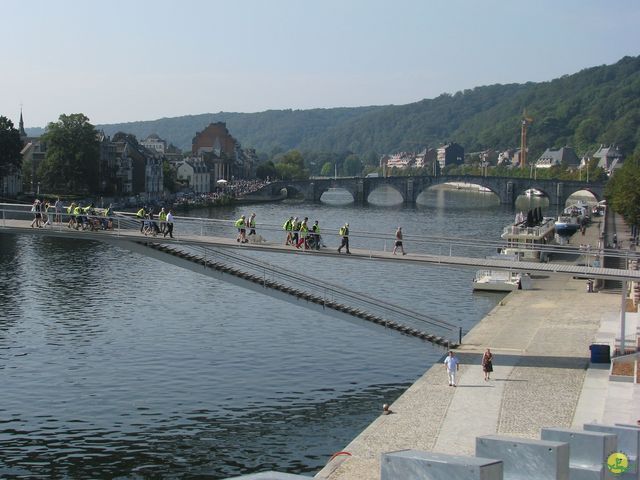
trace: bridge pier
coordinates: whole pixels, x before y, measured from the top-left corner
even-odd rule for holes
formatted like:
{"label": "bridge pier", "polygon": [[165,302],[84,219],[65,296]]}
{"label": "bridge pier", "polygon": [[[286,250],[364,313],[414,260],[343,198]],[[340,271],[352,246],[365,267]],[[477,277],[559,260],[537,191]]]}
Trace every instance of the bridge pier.
{"label": "bridge pier", "polygon": [[404,199],[403,200],[405,204],[411,204],[415,203],[414,198],[414,182],[413,178],[409,177],[406,178]]}
{"label": "bridge pier", "polygon": [[514,188],[514,184],[511,180],[506,183],[506,191],[504,196],[499,196],[500,198],[500,203],[502,204],[513,205],[515,202]]}
{"label": "bridge pier", "polygon": [[364,181],[361,179],[357,181],[356,186],[356,191],[354,195],[354,202],[359,205],[363,205],[367,203],[367,200],[368,194],[365,194],[365,186]]}

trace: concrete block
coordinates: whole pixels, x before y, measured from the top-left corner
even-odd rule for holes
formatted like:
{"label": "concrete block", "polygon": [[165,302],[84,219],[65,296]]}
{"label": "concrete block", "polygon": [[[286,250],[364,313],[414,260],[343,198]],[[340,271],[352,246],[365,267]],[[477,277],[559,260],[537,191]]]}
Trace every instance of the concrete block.
{"label": "concrete block", "polygon": [[617,451],[617,436],[611,433],[583,431],[559,428],[542,428],[541,433],[541,439],[569,443],[570,449],[569,457],[570,479],[597,480],[603,480],[613,478],[606,466],[608,455]]}
{"label": "concrete block", "polygon": [[638,459],[640,455],[640,428],[608,425],[590,423],[584,425],[584,430],[616,434],[617,436],[617,450],[627,456],[629,460],[630,468],[626,473],[616,476],[619,480],[636,479],[640,479],[640,470],[638,467]]}
{"label": "concrete block", "polygon": [[503,461],[504,475],[504,480],[569,480],[569,444],[565,442],[526,439],[494,435],[476,437],[476,456],[496,458]]}
{"label": "concrete block", "polygon": [[245,475],[237,477],[230,477],[225,480],[299,480],[304,479],[308,480],[312,478],[312,477],[298,475],[271,471],[269,472],[264,472],[252,474]]}
{"label": "concrete block", "polygon": [[381,480],[398,480],[402,479],[421,480],[503,480],[503,467],[501,461],[493,459],[437,453],[413,450],[402,450],[393,452],[383,453],[381,460]]}

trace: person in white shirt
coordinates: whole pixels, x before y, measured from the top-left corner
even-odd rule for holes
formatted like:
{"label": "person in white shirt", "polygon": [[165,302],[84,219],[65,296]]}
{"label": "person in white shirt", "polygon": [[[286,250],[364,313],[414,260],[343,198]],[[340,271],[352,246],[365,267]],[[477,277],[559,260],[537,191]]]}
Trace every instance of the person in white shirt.
{"label": "person in white shirt", "polygon": [[163,236],[166,237],[168,233],[169,234],[170,238],[173,238],[174,217],[173,218],[172,210],[169,210],[166,217],[166,229]]}
{"label": "person in white shirt", "polygon": [[459,362],[457,358],[451,350],[448,355],[445,359],[444,364],[447,371],[449,382],[449,386],[457,387],[456,380],[456,374],[458,370],[459,366]]}

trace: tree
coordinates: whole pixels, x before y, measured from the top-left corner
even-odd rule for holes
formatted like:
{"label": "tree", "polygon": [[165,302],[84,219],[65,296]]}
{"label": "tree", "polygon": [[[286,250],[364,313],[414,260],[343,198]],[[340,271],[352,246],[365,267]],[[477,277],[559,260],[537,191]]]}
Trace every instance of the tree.
{"label": "tree", "polygon": [[50,191],[56,191],[62,193],[90,193],[98,191],[99,157],[99,144],[97,136],[97,131],[84,114],[60,115],[58,122],[50,122],[42,139],[47,145],[47,154],[38,171],[44,187]]}
{"label": "tree", "polygon": [[22,143],[19,132],[14,126],[11,120],[4,116],[0,116],[0,179],[5,176],[21,168],[22,156],[21,157]]}
{"label": "tree", "polygon": [[309,172],[304,167],[304,160],[301,153],[296,150],[292,150],[281,156],[279,160],[275,165],[278,176],[284,180],[299,179],[309,179]]}
{"label": "tree", "polygon": [[347,157],[344,162],[343,168],[345,175],[350,176],[359,176],[362,171],[362,164],[358,155],[352,154]]}
{"label": "tree", "polygon": [[616,212],[622,215],[625,220],[632,228],[636,233],[640,222],[640,188],[637,187],[640,185],[640,155],[637,154],[626,159],[623,165],[620,169],[616,170],[606,187],[605,194],[608,199],[610,207]]}
{"label": "tree", "polygon": [[277,176],[277,171],[275,166],[273,162],[269,160],[269,161],[264,162],[259,165],[256,170],[256,176],[261,179],[265,180],[268,176],[271,180]]}
{"label": "tree", "polygon": [[163,177],[163,185],[164,189],[170,191],[168,192],[174,193],[177,189],[176,187],[177,173],[175,169],[171,167],[170,163],[166,159],[162,161]]}
{"label": "tree", "polygon": [[112,140],[114,142],[127,142],[136,146],[140,145],[135,135],[119,131],[113,135]]}
{"label": "tree", "polygon": [[328,177],[333,175],[334,173],[334,163],[330,162],[325,162],[322,167],[321,170],[320,175],[323,176]]}

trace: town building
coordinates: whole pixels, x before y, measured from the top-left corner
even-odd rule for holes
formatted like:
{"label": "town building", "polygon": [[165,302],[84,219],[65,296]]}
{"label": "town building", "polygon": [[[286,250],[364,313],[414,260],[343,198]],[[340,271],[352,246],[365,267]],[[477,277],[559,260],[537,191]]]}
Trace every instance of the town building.
{"label": "town building", "polygon": [[139,142],[142,146],[150,150],[155,151],[161,154],[165,154],[167,150],[167,142],[159,137],[157,134],[151,134],[143,140]]}
{"label": "town building", "polygon": [[219,180],[223,179],[228,181],[240,178],[252,178],[255,174],[255,168],[257,164],[257,156],[254,150],[242,150],[240,143],[229,133],[225,122],[210,123],[203,131],[197,132],[192,141],[192,155],[200,157],[208,164],[211,170],[211,181],[212,185]]}
{"label": "town building", "polygon": [[614,170],[621,167],[623,162],[623,155],[619,147],[614,144],[606,146],[601,144],[597,151],[592,156],[593,158],[598,159],[598,167],[602,168],[610,176],[614,171]]}
{"label": "town building", "polygon": [[464,148],[460,145],[454,142],[450,142],[443,145],[437,149],[437,161],[441,170],[451,165],[460,165],[464,163]]}
{"label": "town building", "polygon": [[207,162],[200,157],[190,157],[183,160],[177,167],[177,179],[184,182],[196,193],[208,193],[212,191],[211,178],[211,170]]}
{"label": "town building", "polygon": [[535,168],[550,168],[556,166],[563,166],[571,168],[577,168],[580,164],[580,160],[572,147],[563,147],[561,149],[555,150],[547,148],[535,163]]}

